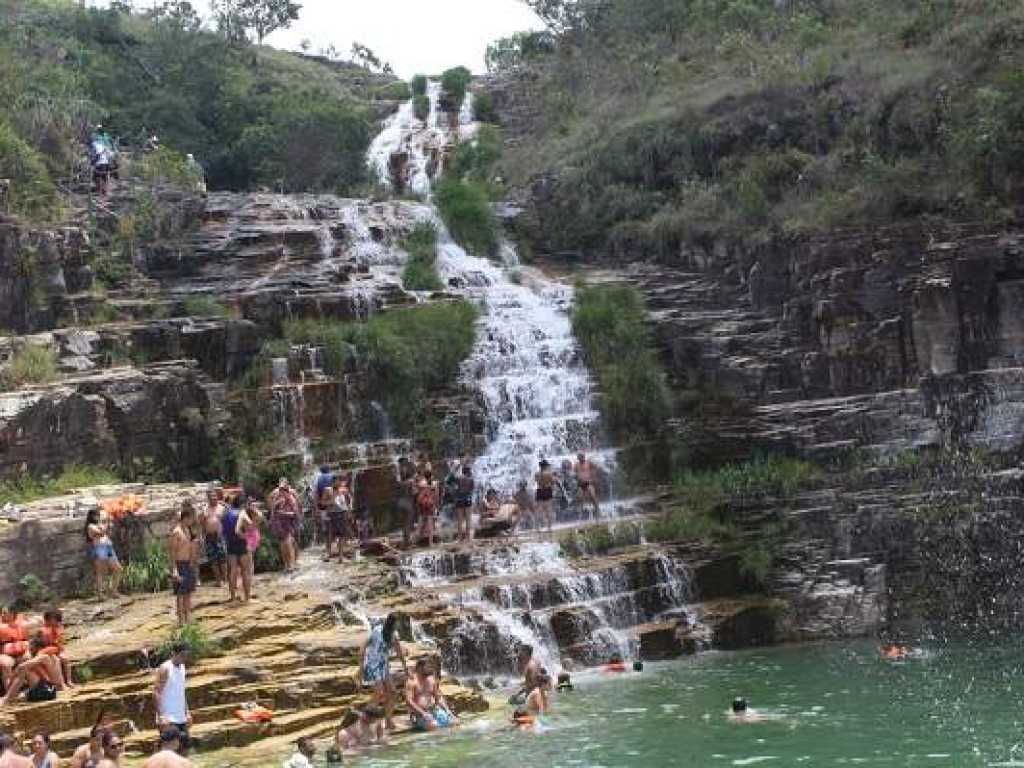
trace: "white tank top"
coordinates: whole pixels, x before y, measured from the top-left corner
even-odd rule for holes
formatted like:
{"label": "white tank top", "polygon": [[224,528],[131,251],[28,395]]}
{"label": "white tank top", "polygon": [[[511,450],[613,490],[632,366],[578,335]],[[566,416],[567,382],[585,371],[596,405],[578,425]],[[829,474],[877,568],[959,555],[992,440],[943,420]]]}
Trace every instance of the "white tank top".
{"label": "white tank top", "polygon": [[182,725],[187,722],[186,683],[186,671],[184,665],[176,666],[169,660],[162,665],[161,670],[166,671],[166,681],[162,690],[160,702],[161,706],[161,713],[170,723]]}

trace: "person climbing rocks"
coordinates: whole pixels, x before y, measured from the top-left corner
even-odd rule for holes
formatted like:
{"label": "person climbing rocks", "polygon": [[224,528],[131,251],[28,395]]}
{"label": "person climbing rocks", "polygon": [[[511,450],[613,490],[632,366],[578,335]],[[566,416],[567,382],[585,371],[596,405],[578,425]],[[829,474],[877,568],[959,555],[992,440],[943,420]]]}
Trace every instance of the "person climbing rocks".
{"label": "person climbing rocks", "polygon": [[473,477],[471,464],[465,463],[462,467],[461,475],[457,478],[456,495],[454,506],[456,522],[456,538],[469,542],[473,542],[473,527],[472,514],[473,500],[475,493],[475,481]]}
{"label": "person climbing rocks", "polygon": [[222,527],[222,520],[225,509],[222,490],[218,488],[208,492],[207,505],[202,516],[201,523],[203,532],[206,560],[214,575],[218,587],[222,587],[227,580],[227,554],[224,541]]}
{"label": "person climbing rocks", "polygon": [[150,757],[143,763],[142,768],[192,768],[193,762],[181,756],[181,752],[188,748],[181,733],[175,729],[165,729],[160,731],[159,740],[159,751]]}
{"label": "person climbing rocks", "polygon": [[390,731],[396,728],[393,717],[395,702],[395,690],[390,671],[390,660],[392,653],[400,660],[406,677],[409,671],[400,640],[397,635],[398,614],[390,613],[383,622],[374,622],[368,636],[361,649],[360,666],[361,684],[373,686],[374,702],[383,707],[387,729]]}
{"label": "person climbing rocks", "polygon": [[298,496],[286,478],[280,478],[276,488],[272,491],[268,499],[271,515],[271,530],[278,539],[284,572],[291,573],[296,570],[298,555],[298,537],[301,520],[301,506]]}
{"label": "person climbing rocks", "polygon": [[116,155],[113,141],[102,125],[97,125],[89,137],[88,152],[95,192],[104,197],[108,196],[112,175],[115,171]]}
{"label": "person climbing rocks", "polygon": [[296,752],[287,760],[282,764],[282,768],[312,768],[317,749],[312,739],[308,737],[300,737],[296,743]]}
{"label": "person climbing rocks", "polygon": [[439,683],[431,673],[430,665],[427,659],[421,657],[415,664],[413,676],[406,682],[405,700],[409,710],[412,727],[417,731],[426,732],[458,725],[458,719],[451,710],[440,690]]}
{"label": "person climbing rocks", "polygon": [[418,484],[416,494],[416,508],[420,523],[418,538],[419,543],[422,544],[425,538],[428,548],[433,548],[435,523],[439,501],[439,489],[431,470],[427,468]]}
{"label": "person climbing rocks", "polygon": [[229,601],[237,601],[239,580],[241,581],[243,602],[248,603],[251,597],[252,585],[249,567],[252,557],[249,553],[244,531],[251,522],[244,509],[245,497],[240,491],[230,497],[228,507],[222,519],[222,533],[227,552]]}
{"label": "person climbing rocks", "polygon": [[192,723],[192,715],[187,702],[187,676],[186,665],[189,653],[189,645],[183,642],[173,644],[171,657],[157,668],[154,689],[154,703],[156,715],[156,724],[162,733],[174,731],[177,735],[181,750],[187,750],[189,741],[189,729]]}
{"label": "person climbing rocks", "polygon": [[575,466],[575,476],[577,484],[578,502],[582,504],[589,503],[592,507],[594,519],[600,518],[600,508],[595,485],[595,477],[596,471],[592,463],[581,451],[577,456],[577,462]]}
{"label": "person climbing rocks", "polygon": [[30,758],[23,757],[16,752],[16,744],[14,739],[6,732],[0,731],[0,768],[33,768],[33,764]]}
{"label": "person climbing rocks", "polygon": [[101,510],[97,506],[88,511],[85,523],[84,535],[90,549],[90,553],[94,567],[96,597],[102,600],[107,592],[112,596],[117,596],[122,572],[122,567],[114,549],[110,534],[110,524],[101,518]]}
{"label": "person climbing rocks", "polygon": [[536,491],[535,495],[536,505],[536,527],[538,531],[545,528],[550,535],[554,521],[554,495],[556,479],[549,462],[542,459],[539,464],[539,471],[535,474]]}
{"label": "person climbing rocks", "polygon": [[0,701],[0,706],[9,704],[16,700],[20,692],[24,689],[26,701],[32,703],[56,700],[59,692],[66,688],[59,661],[55,656],[45,653],[46,641],[37,634],[29,643],[30,658],[19,665],[16,669],[4,696]]}
{"label": "person climbing rocks", "polygon": [[192,621],[192,595],[196,588],[196,571],[193,556],[193,527],[196,517],[195,511],[190,501],[186,500],[181,507],[178,523],[169,535],[168,549],[172,570],[172,590],[176,599],[176,614],[179,627]]}
{"label": "person climbing rocks", "polygon": [[366,705],[355,709],[356,718],[352,723],[338,731],[335,737],[335,746],[337,751],[355,750],[367,747],[386,743],[385,717],[383,708],[377,705]]}

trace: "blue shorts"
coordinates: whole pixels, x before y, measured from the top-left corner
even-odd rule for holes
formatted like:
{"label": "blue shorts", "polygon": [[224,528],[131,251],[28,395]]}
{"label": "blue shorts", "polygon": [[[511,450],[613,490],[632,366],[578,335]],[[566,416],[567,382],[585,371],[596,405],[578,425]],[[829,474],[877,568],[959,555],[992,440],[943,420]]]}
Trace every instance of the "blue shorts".
{"label": "blue shorts", "polygon": [[117,562],[118,560],[112,544],[108,542],[102,542],[93,545],[92,552],[93,559],[98,560],[104,560],[113,562]]}
{"label": "blue shorts", "polygon": [[[452,716],[443,708],[437,707],[431,713],[437,728],[447,728],[452,726],[453,722]],[[412,726],[414,730],[424,732],[428,730],[426,721],[417,714],[412,715]]]}

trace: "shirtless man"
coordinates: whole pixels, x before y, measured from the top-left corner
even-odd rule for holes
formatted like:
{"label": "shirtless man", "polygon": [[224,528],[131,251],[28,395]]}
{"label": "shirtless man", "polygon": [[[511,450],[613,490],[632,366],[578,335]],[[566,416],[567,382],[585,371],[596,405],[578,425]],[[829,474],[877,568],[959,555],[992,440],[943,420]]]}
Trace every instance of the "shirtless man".
{"label": "shirtless man", "polygon": [[441,692],[437,681],[431,673],[429,662],[421,657],[416,663],[413,674],[406,683],[406,703],[409,710],[414,730],[423,731],[432,731],[458,725],[458,719],[451,711]]}
{"label": "shirtless man", "polygon": [[192,595],[196,588],[196,571],[192,556],[193,549],[192,534],[192,525],[195,521],[195,511],[190,502],[186,501],[182,506],[178,523],[169,535],[168,548],[173,570],[172,575],[173,591],[176,597],[176,612],[179,626],[183,626],[191,621]]}
{"label": "shirtless man", "polygon": [[549,462],[545,460],[541,460],[538,471],[535,476],[536,488],[535,494],[537,514],[536,526],[539,531],[542,527],[546,527],[547,531],[551,533],[554,520],[554,495],[556,479]]}
{"label": "shirtless man", "polygon": [[546,673],[542,672],[536,677],[536,685],[526,698],[526,708],[529,714],[535,717],[540,717],[548,712],[550,705],[548,694],[551,684],[550,678]]}
{"label": "shirtless man", "polygon": [[600,518],[600,507],[594,483],[595,479],[595,470],[593,465],[582,452],[577,455],[577,462],[575,466],[575,473],[578,489],[578,500],[584,504],[588,502],[592,505],[594,517]]}
{"label": "shirtless man", "polygon": [[219,488],[209,492],[207,507],[202,516],[201,523],[204,535],[206,557],[217,581],[217,586],[222,587],[227,578],[227,569],[226,565],[227,555],[222,533],[222,519],[225,508],[222,497],[223,493]]}
{"label": "shirtless man", "polygon": [[0,732],[0,768],[34,768],[31,758],[22,757],[15,752],[15,741],[11,736],[4,732]]}
{"label": "shirtless man", "polygon": [[510,697],[509,702],[515,705],[520,705],[524,704],[529,693],[535,689],[543,671],[539,661],[533,657],[533,647],[528,644],[524,644],[519,647],[517,665],[523,677],[523,685],[519,692]]}
{"label": "shirtless man", "polygon": [[178,754],[180,746],[179,732],[174,728],[162,730],[160,734],[160,751],[153,755],[143,764],[142,768],[192,768],[192,762]]}
{"label": "shirtless man", "polygon": [[6,694],[0,701],[0,706],[7,705],[14,701],[22,689],[26,690],[26,701],[31,702],[51,701],[57,699],[57,693],[66,688],[59,659],[45,652],[46,641],[38,635],[30,641],[30,659],[22,663],[15,671]]}

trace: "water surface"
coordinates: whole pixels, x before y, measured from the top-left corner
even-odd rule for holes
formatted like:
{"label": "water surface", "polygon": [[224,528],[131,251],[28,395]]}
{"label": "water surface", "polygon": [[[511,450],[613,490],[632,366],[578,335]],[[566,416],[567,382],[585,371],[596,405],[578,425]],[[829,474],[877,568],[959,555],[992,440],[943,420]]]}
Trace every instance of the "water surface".
{"label": "water surface", "polygon": [[[899,664],[878,660],[875,644],[826,644],[734,653],[711,653],[674,663],[651,665],[643,672],[610,677],[592,673],[578,677],[576,691],[559,696],[547,730],[537,735],[512,732],[502,722],[507,712],[494,712],[452,733],[421,737],[347,763],[372,768],[483,766],[490,768],[689,766],[797,765],[818,766],[1024,766],[1024,738],[1021,734],[1024,646],[1015,642],[928,648],[917,658]],[[745,695],[754,707],[780,717],[778,721],[745,725],[732,724],[724,714],[734,695]],[[204,759],[202,766],[221,768],[241,764],[224,755]]]}

